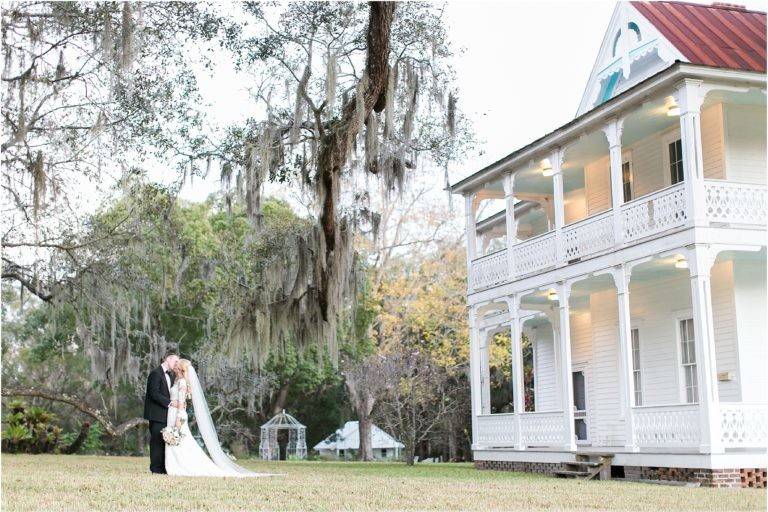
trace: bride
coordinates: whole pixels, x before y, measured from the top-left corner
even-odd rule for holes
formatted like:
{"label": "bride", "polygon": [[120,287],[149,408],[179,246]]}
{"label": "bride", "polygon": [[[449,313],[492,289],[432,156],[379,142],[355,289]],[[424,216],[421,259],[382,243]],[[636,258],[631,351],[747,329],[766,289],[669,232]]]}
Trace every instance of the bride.
{"label": "bride", "polygon": [[[189,360],[180,359],[175,366],[174,371],[176,378],[170,390],[171,403],[168,412],[167,426],[180,428],[182,435],[180,443],[174,446],[165,444],[165,460],[166,470],[169,475],[188,476],[217,476],[246,477],[267,476],[246,469],[236,464],[223,452],[196,372]],[[206,454],[193,437],[189,427],[186,407],[188,398],[191,398],[198,427],[210,456]]]}

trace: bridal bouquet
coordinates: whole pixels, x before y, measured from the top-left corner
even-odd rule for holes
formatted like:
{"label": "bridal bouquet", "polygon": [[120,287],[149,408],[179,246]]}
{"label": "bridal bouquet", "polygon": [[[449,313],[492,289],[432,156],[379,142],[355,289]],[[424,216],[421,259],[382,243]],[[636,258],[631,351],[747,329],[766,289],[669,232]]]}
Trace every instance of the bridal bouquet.
{"label": "bridal bouquet", "polygon": [[161,432],[164,440],[166,444],[171,446],[175,446],[179,445],[184,435],[179,427],[166,427],[161,430]]}

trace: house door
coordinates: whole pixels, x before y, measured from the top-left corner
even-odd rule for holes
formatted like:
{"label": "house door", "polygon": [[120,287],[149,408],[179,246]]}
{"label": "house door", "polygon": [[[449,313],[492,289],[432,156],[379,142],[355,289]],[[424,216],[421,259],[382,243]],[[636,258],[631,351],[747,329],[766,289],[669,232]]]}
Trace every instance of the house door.
{"label": "house door", "polygon": [[583,443],[588,442],[587,413],[586,390],[586,378],[584,369],[580,369],[572,371],[573,389],[574,419],[574,426],[577,442]]}

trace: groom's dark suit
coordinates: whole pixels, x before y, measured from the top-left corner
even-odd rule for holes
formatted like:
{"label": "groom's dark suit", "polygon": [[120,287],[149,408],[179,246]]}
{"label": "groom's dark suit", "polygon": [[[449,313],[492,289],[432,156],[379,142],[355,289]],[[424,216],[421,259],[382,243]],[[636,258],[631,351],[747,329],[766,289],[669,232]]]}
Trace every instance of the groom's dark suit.
{"label": "groom's dark suit", "polygon": [[[144,418],[149,421],[150,439],[150,472],[155,473],[165,474],[165,444],[160,431],[166,426],[168,410],[170,403],[170,392],[163,367],[159,366],[150,372],[147,382],[146,394],[144,404]],[[172,386],[174,379],[174,374],[169,369],[168,374]]]}

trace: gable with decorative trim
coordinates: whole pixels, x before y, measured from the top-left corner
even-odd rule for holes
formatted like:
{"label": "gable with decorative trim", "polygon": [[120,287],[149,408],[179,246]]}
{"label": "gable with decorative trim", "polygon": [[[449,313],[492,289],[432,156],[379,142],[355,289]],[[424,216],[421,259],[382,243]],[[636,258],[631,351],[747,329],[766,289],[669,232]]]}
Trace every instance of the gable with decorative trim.
{"label": "gable with decorative trim", "polygon": [[617,4],[599,51],[580,103],[577,117],[669,66],[677,60],[685,61],[684,56],[636,9],[630,3],[622,2]]}

